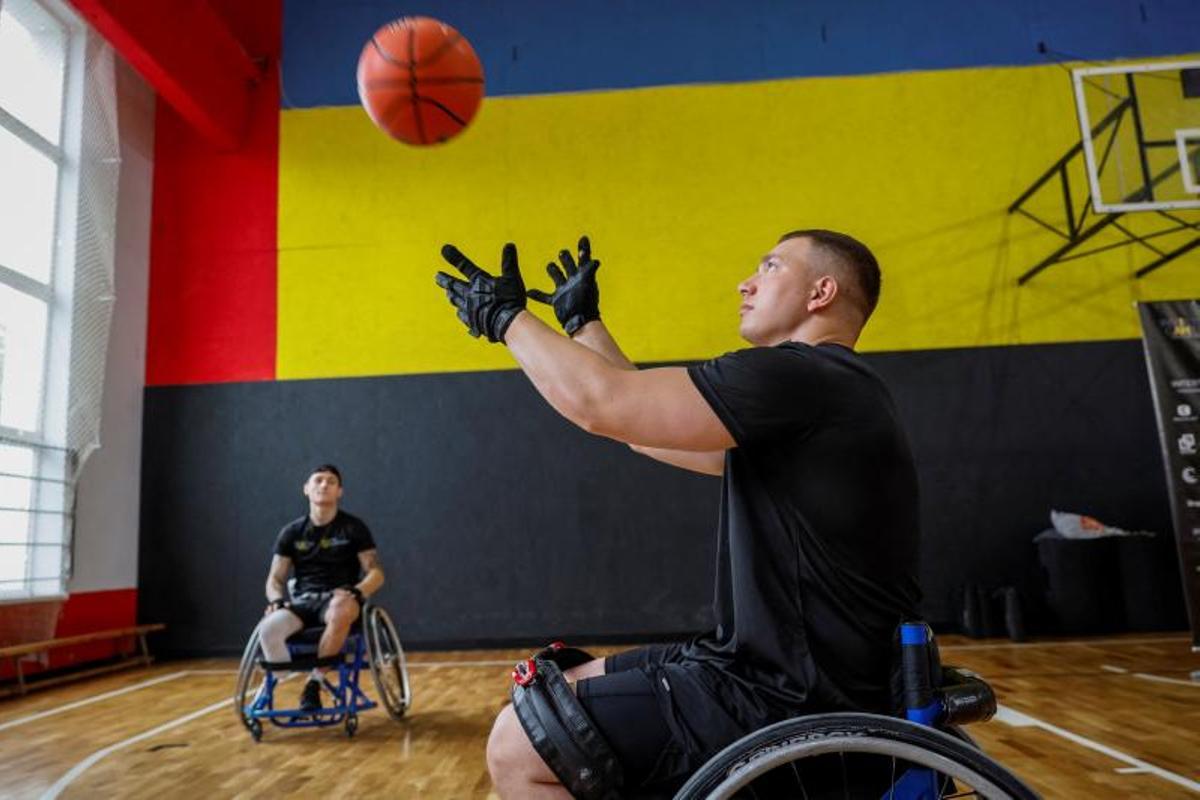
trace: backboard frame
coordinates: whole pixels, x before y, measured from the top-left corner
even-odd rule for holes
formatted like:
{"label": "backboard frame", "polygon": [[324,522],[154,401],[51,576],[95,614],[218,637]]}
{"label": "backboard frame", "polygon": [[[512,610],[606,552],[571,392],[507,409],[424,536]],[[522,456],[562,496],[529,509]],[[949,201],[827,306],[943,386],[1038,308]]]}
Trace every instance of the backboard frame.
{"label": "backboard frame", "polygon": [[[1130,98],[1102,120],[1093,122],[1090,118],[1084,87],[1085,79],[1099,75],[1134,75],[1140,73],[1200,69],[1200,60],[1195,61],[1150,62],[1076,68],[1072,70],[1072,83],[1093,207],[1097,213],[1116,213],[1189,209],[1200,209],[1200,181],[1194,171],[1187,152],[1187,142],[1194,139],[1200,140],[1200,129],[1187,128],[1175,130],[1175,142],[1148,143],[1142,140],[1140,110],[1130,81]],[[1114,114],[1123,113],[1127,107],[1132,113],[1139,151],[1144,156],[1146,146],[1167,146],[1174,144],[1179,157],[1177,166],[1186,192],[1197,195],[1194,200],[1129,201],[1128,197],[1114,202],[1103,197],[1093,136],[1110,124],[1114,124]],[[1143,156],[1143,169],[1145,177],[1150,178]]]}

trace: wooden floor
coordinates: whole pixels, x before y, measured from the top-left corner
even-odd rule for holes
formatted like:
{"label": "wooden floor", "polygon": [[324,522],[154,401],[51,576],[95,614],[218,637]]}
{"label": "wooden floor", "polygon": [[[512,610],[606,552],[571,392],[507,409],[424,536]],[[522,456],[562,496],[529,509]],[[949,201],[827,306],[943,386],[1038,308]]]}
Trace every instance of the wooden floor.
{"label": "wooden floor", "polygon": [[[270,729],[256,745],[235,718],[230,701],[236,663],[216,660],[177,662],[111,675],[0,702],[0,797],[130,798],[321,797],[488,798],[492,791],[484,763],[484,747],[491,720],[506,699],[512,662],[527,654],[513,650],[413,654],[410,659],[414,704],[405,720],[393,723],[381,709],[363,714],[357,738],[348,741],[340,729],[283,731]],[[1182,634],[1017,645],[943,637],[943,660],[978,671],[995,686],[1003,709],[997,720],[971,729],[988,753],[1015,771],[1048,798],[1194,798],[1200,795],[1200,684],[1188,678],[1200,665]],[[296,680],[279,689],[288,697],[300,689]]]}

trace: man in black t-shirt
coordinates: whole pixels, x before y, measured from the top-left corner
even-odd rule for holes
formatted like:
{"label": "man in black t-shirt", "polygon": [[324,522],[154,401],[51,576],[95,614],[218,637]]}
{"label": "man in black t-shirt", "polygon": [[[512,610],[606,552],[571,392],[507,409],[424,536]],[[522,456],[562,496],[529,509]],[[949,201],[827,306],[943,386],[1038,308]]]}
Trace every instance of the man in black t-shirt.
{"label": "man in black t-shirt", "polygon": [[[337,508],[343,493],[340,470],[332,464],[322,464],[311,472],[302,489],[309,502],[309,514],[285,525],[278,535],[266,585],[267,607],[259,627],[263,654],[269,662],[285,662],[290,660],[286,639],[305,627],[326,626],[318,645],[318,657],[335,655],[341,650],[353,623],[359,616],[366,598],[379,589],[384,580],[373,537],[363,521]],[[321,709],[320,688],[326,667],[313,670],[301,693],[300,707],[307,712]],[[294,569],[295,583],[289,598],[287,586],[288,574]]]}
{"label": "man in black t-shirt", "polygon": [[[720,748],[763,726],[797,715],[840,710],[893,711],[889,685],[893,631],[917,611],[918,490],[912,455],[888,389],[853,348],[877,302],[881,279],[875,258],[863,244],[845,234],[816,229],[788,233],[761,260],[755,273],[738,285],[741,336],[753,346],[696,366],[636,370],[599,320],[599,295],[589,243],[581,239],[578,262],[566,251],[548,268],[556,289],[527,296],[551,304],[568,337],[561,336],[524,309],[526,292],[512,244],[505,248],[501,274],[493,278],[449,245],[442,254],[468,281],[440,273],[437,280],[473,334],[504,342],[543,397],[561,414],[587,431],[628,443],[638,452],[692,471],[723,476],[714,604],[715,629],[682,644],[641,648],[569,669],[580,702],[617,755],[629,790],[670,790]],[[567,797],[566,791],[536,753],[510,706],[498,716],[488,744],[488,767],[501,797]]]}

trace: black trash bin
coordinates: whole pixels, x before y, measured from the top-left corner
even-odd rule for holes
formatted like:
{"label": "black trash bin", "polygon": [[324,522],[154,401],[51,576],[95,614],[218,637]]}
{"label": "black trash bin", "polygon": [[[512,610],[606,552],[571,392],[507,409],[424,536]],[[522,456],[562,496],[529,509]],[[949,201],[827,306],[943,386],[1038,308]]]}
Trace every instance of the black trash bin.
{"label": "black trash bin", "polygon": [[1070,539],[1049,533],[1037,538],[1038,556],[1045,576],[1047,589],[1047,604],[1057,624],[1057,632],[1064,635],[1107,633],[1122,631],[1126,628],[1122,587],[1122,575],[1119,560],[1119,537],[1102,537],[1091,539]]}

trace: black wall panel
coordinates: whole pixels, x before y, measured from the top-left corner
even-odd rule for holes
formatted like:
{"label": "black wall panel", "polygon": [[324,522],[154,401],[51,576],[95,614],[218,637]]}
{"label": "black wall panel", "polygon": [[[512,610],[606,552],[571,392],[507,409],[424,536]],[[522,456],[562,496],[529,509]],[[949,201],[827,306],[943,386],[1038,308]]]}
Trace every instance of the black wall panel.
{"label": "black wall panel", "polygon": [[[538,642],[554,637],[630,639],[690,632],[708,624],[719,480],[662,466],[609,441],[589,437],[555,415],[518,371],[148,388],[146,395],[139,589],[141,618],[169,623],[159,647],[166,653],[237,652],[261,610],[265,576],[275,532],[307,509],[300,488],[309,466],[328,459],[340,465],[346,478],[345,508],[365,519],[376,534],[387,575],[381,601],[397,618],[407,647]],[[1050,508],[1085,512],[1122,527],[1169,531],[1167,499],[1140,342],[1117,342],[870,354],[868,359],[890,383],[908,427],[921,474],[924,534],[922,562],[926,618],[943,623],[956,617],[955,591],[965,582],[1018,585],[1036,594],[1037,569],[1032,537],[1047,526]]]}

